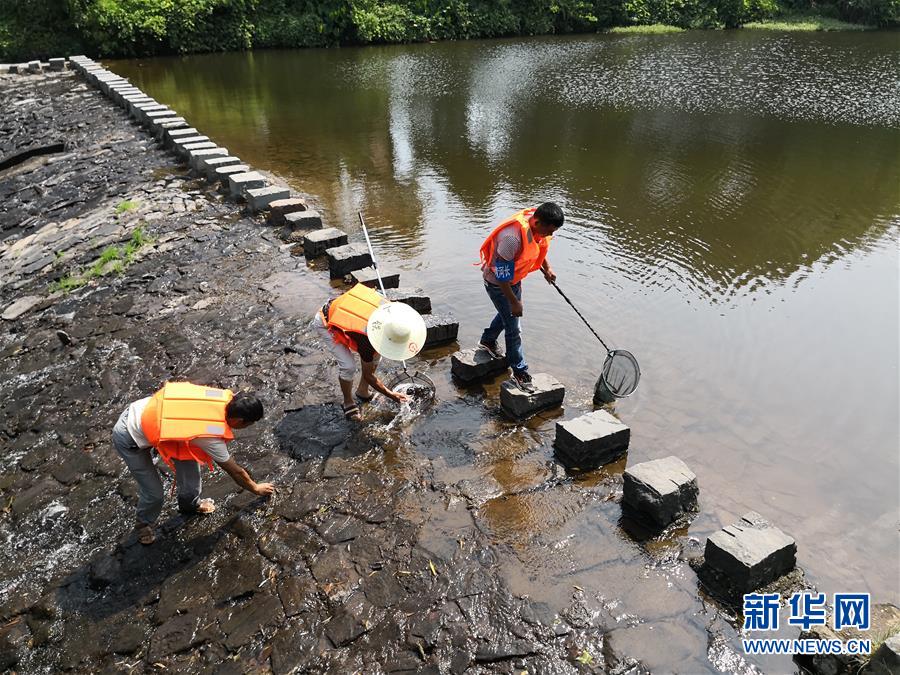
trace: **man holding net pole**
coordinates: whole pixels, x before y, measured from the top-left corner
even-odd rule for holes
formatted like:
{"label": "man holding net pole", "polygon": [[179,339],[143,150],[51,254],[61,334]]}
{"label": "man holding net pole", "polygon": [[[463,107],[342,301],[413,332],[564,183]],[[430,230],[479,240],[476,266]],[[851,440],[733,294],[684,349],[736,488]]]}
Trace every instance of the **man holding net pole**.
{"label": "man holding net pole", "polygon": [[483,278],[486,291],[497,312],[490,325],[483,331],[479,345],[493,356],[501,358],[497,343],[500,333],[504,332],[507,361],[513,372],[513,378],[520,389],[529,393],[535,391],[523,351],[520,325],[523,309],[521,282],[530,273],[540,269],[549,283],[554,283],[556,276],[546,258],[551,237],[564,223],[564,214],[561,208],[553,202],[546,202],[537,207],[522,210],[496,227],[483,243],[480,250]]}

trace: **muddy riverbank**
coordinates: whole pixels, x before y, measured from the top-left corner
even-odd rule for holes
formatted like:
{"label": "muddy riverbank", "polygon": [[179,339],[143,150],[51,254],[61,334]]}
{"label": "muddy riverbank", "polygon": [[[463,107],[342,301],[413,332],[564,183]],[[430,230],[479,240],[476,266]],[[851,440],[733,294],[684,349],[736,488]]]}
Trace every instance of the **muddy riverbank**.
{"label": "muddy riverbank", "polygon": [[[330,290],[325,276],[301,270],[287,243],[189,175],[97,92],[67,73],[0,80],[3,157],[24,147],[62,142],[65,149],[11,167],[0,174],[3,204],[0,306],[6,311],[0,344],[0,480],[2,515],[0,667],[26,672],[77,671],[127,672],[155,668],[210,672],[289,671],[342,672],[512,672],[641,671],[641,666],[612,649],[600,608],[578,591],[562,614],[511,589],[503,577],[500,545],[482,531],[463,491],[436,478],[433,457],[425,455],[392,467],[380,445],[390,434],[381,426],[348,428],[333,403],[334,369],[305,331],[309,316]],[[220,471],[207,479],[204,492],[220,505],[210,518],[183,521],[168,502],[158,543],[146,549],[129,537],[135,486],[109,445],[109,429],[123,407],[174,377],[258,392],[268,406],[265,422],[241,435],[234,454],[258,478],[273,481],[280,491],[268,502],[240,493]],[[608,499],[613,490],[602,481],[578,499]]]}

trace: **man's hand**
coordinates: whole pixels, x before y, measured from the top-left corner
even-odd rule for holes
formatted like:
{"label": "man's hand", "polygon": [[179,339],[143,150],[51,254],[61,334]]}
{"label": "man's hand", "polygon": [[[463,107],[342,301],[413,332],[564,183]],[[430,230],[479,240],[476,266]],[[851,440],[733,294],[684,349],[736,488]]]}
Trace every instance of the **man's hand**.
{"label": "man's hand", "polygon": [[257,483],[253,491],[255,495],[262,496],[270,496],[275,493],[276,490],[274,485],[270,483]]}
{"label": "man's hand", "polygon": [[523,305],[521,301],[517,299],[513,300],[510,300],[510,309],[512,316],[517,317],[521,317],[523,314]]}
{"label": "man's hand", "polygon": [[399,404],[405,402],[409,400],[409,396],[398,392],[392,392],[392,399]]}
{"label": "man's hand", "polygon": [[555,273],[549,265],[541,269],[547,282],[553,284],[551,283],[555,282],[557,277]]}

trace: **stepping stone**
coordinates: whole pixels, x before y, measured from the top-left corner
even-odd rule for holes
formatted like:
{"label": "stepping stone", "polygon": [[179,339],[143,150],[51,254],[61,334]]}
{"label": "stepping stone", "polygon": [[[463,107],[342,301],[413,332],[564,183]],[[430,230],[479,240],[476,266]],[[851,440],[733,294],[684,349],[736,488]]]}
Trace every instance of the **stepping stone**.
{"label": "stepping stone", "polygon": [[229,187],[229,178],[234,175],[246,173],[250,171],[250,167],[247,165],[239,164],[237,165],[231,165],[224,167],[220,167],[215,169],[216,178],[211,182],[216,182],[221,181],[227,190]]}
{"label": "stepping stone", "polygon": [[698,485],[695,475],[682,460],[674,456],[646,462],[629,467],[624,473],[624,482],[623,503],[651,520],[660,527],[665,527],[683,515],[697,510]]}
{"label": "stepping stone", "polygon": [[459,351],[451,355],[451,374],[464,383],[474,382],[508,371],[508,365],[505,356],[494,357],[486,350],[477,348]]}
{"label": "stepping stone", "polygon": [[165,108],[167,109],[145,112],[144,117],[146,123],[150,123],[154,121],[162,121],[166,118],[178,117],[178,113],[170,108]]}
{"label": "stepping stone", "polygon": [[219,147],[217,144],[211,141],[201,141],[197,142],[180,144],[183,154],[188,154],[193,151],[197,150],[214,149]]}
{"label": "stepping stone", "polygon": [[253,171],[237,174],[229,176],[229,192],[232,197],[238,200],[243,200],[243,195],[246,190],[264,187],[267,184],[265,179],[260,173]]}
{"label": "stepping stone", "polygon": [[366,245],[361,243],[350,243],[327,249],[326,254],[328,259],[330,279],[341,279],[353,271],[372,265],[372,259]]}
{"label": "stepping stone", "polygon": [[341,246],[347,244],[348,240],[347,234],[335,228],[327,228],[314,231],[306,235],[303,240],[304,254],[307,258],[313,258],[323,255],[329,249]]}
{"label": "stepping stone", "polygon": [[[170,146],[174,144],[176,140],[197,137],[201,136],[199,132],[193,127],[188,127],[179,129],[171,130],[164,132],[165,145]],[[205,141],[208,137],[203,137]]]}
{"label": "stepping stone", "polygon": [[147,119],[147,114],[151,112],[168,110],[168,106],[158,103],[152,104],[141,104],[133,107],[133,115],[139,122],[144,123]]}
{"label": "stepping stone", "polygon": [[705,565],[723,575],[734,589],[741,594],[749,593],[773,581],[794,569],[796,565],[796,544],[794,539],[772,525],[757,512],[747,512],[738,523],[728,526],[710,536],[707,540],[704,553]]}
{"label": "stepping stone", "polygon": [[245,197],[250,207],[251,211],[258,212],[267,208],[272,201],[287,199],[290,195],[290,191],[286,188],[278,186],[268,186],[260,188],[246,190]]}
{"label": "stepping stone", "polygon": [[[307,211],[307,205],[304,200],[297,198],[289,198],[274,201],[269,204],[269,212],[267,218],[267,223],[272,226],[281,226],[285,225],[285,216],[292,213]],[[318,226],[321,227],[321,220]]]}
{"label": "stepping stone", "polygon": [[320,214],[316,211],[312,210],[298,211],[289,212],[283,216],[284,223],[293,231],[305,229],[321,229],[323,224]]}
{"label": "stepping stone", "polygon": [[610,462],[626,452],[630,439],[630,428],[605,410],[598,410],[573,419],[557,423],[554,444],[557,453],[567,466],[582,468],[593,468]]}
{"label": "stepping stone", "polygon": [[13,74],[18,74],[20,68],[19,64],[10,64],[8,67],[8,73]]}
{"label": "stepping stone", "polygon": [[560,406],[563,402],[565,394],[565,388],[557,379],[550,375],[542,373],[536,373],[532,375],[535,392],[529,393],[522,390],[512,381],[503,382],[500,391],[500,398],[501,406],[512,418],[521,419],[529,417],[540,411]]}
{"label": "stepping stone", "polygon": [[171,142],[171,148],[178,154],[184,154],[188,151],[185,149],[187,145],[193,145],[198,143],[209,142],[209,137],[198,135],[186,135],[174,138]]}
{"label": "stepping stone", "polygon": [[450,313],[444,314],[435,314],[427,315],[423,317],[426,327],[426,338],[424,347],[426,348],[456,340],[458,336],[459,323]]}
{"label": "stepping stone", "polygon": [[241,160],[233,156],[214,156],[212,157],[205,157],[200,160],[200,169],[206,176],[209,181],[217,180],[216,169],[228,166],[232,166],[240,164]]}
{"label": "stepping stone", "polygon": [[155,123],[152,127],[153,134],[156,139],[161,140],[165,130],[189,127],[186,121],[183,117],[177,117],[175,118],[168,118],[164,121],[159,123]]}
{"label": "stepping stone", "polygon": [[425,294],[421,289],[404,289],[396,288],[394,289],[388,289],[386,296],[390,301],[401,302],[407,304],[421,314],[430,314],[432,307],[430,297]]}
{"label": "stepping stone", "polygon": [[874,674],[878,673],[900,673],[900,632],[891,637],[887,638],[871,657],[869,669],[863,672]]}
{"label": "stepping stone", "polygon": [[58,57],[56,58],[49,58],[49,66],[51,70],[58,71],[62,71],[65,69],[66,59]]}
{"label": "stepping stone", "polygon": [[209,159],[215,157],[225,157],[229,156],[227,148],[215,147],[214,148],[193,150],[188,152],[188,162],[191,168],[199,172],[204,172],[200,163],[204,159]]}
{"label": "stepping stone", "polygon": [[[367,267],[362,269],[353,271],[350,275],[354,283],[360,283],[376,290],[380,290],[378,278],[374,267]],[[386,289],[390,288],[394,289],[399,287],[399,279],[400,275],[399,271],[392,270],[388,268],[379,268],[383,285]]]}
{"label": "stepping stone", "polygon": [[41,65],[40,61],[30,61],[27,65],[28,71],[32,73],[41,73]]}

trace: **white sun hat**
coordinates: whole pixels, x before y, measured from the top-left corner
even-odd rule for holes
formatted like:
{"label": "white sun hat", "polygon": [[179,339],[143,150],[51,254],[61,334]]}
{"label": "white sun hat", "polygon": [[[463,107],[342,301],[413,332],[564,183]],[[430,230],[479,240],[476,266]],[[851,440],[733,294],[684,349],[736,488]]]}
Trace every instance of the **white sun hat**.
{"label": "white sun hat", "polygon": [[367,326],[367,336],[375,351],[385,358],[393,360],[404,360],[416,355],[423,347],[427,332],[424,320],[418,312],[408,305],[401,302],[389,302],[378,307],[369,318]]}

